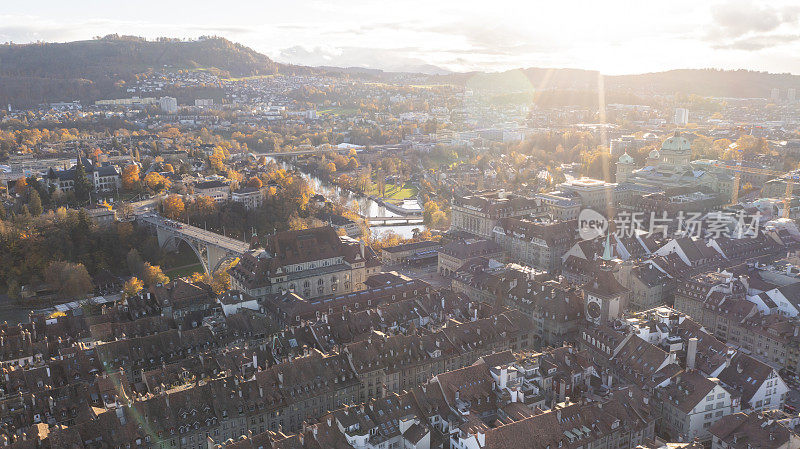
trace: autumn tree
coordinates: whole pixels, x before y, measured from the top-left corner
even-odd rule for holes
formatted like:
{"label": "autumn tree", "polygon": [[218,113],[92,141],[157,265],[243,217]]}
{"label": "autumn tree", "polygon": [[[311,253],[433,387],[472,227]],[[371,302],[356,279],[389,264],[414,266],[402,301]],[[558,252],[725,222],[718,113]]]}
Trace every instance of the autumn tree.
{"label": "autumn tree", "polygon": [[147,187],[152,191],[156,193],[159,193],[170,188],[171,182],[159,173],[155,172],[151,172],[147,174],[144,181]]}
{"label": "autumn tree", "polygon": [[435,201],[429,200],[423,206],[423,223],[428,227],[434,229],[441,229],[447,225],[447,214],[441,210],[439,206]]}
{"label": "autumn tree", "polygon": [[225,166],[225,162],[227,158],[223,149],[219,148],[215,148],[209,158],[209,164],[212,169],[218,174],[226,173],[227,167]]}
{"label": "autumn tree", "polygon": [[250,187],[254,188],[259,189],[263,186],[263,182],[257,177],[251,177],[248,181],[247,186]]}
{"label": "autumn tree", "polygon": [[215,212],[217,208],[217,204],[215,200],[209,196],[203,195],[197,195],[194,199],[192,203],[192,213],[199,215],[209,215]]}
{"label": "autumn tree", "polygon": [[145,285],[150,286],[169,282],[169,278],[162,272],[161,268],[157,265],[152,265],[148,262],[143,263],[143,267],[141,275]]}
{"label": "autumn tree", "polygon": [[123,287],[123,298],[129,298],[135,296],[143,289],[143,282],[136,277],[132,277],[126,281]]}
{"label": "autumn tree", "polygon": [[163,204],[163,212],[166,217],[176,220],[180,219],[183,215],[185,211],[185,205],[182,199],[179,195],[169,195],[164,199]]}
{"label": "autumn tree", "polygon": [[26,178],[22,177],[17,180],[14,185],[14,190],[16,194],[24,196],[26,194],[28,190],[28,186]]}
{"label": "autumn tree", "polygon": [[130,191],[138,189],[140,180],[140,170],[139,166],[135,164],[131,164],[124,167],[121,174],[122,180],[123,189]]}

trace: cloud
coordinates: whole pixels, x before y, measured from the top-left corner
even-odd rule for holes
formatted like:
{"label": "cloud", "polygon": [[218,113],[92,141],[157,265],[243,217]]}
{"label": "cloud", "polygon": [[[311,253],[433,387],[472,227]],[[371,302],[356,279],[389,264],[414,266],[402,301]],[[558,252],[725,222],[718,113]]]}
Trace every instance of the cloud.
{"label": "cloud", "polygon": [[785,34],[783,35],[760,35],[738,39],[722,44],[714,45],[713,48],[718,49],[728,49],[750,51],[756,51],[796,42],[800,41],[800,34]]}
{"label": "cloud", "polygon": [[706,41],[711,43],[711,49],[720,50],[757,51],[792,43],[800,39],[800,6],[794,5],[775,6],[756,3],[751,0],[730,0],[726,2],[714,5],[711,10],[712,22],[705,37]]}
{"label": "cloud", "polygon": [[786,6],[778,8],[767,5],[762,5],[746,0],[735,0],[716,5],[712,9],[712,17],[714,21],[714,31],[725,37],[732,38],[740,37],[750,33],[763,33],[773,31],[785,24],[797,24],[800,13],[800,6]]}

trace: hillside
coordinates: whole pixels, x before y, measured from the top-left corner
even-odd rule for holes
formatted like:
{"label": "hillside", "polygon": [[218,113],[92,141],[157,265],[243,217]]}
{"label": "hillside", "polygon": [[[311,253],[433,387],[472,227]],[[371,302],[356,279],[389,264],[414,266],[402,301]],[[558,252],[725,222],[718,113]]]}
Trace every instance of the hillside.
{"label": "hillside", "polygon": [[[0,45],[0,106],[9,103],[21,107],[56,101],[81,100],[88,103],[97,99],[127,96],[122,83],[132,81],[137,74],[166,67],[173,69],[209,69],[228,77],[242,77],[282,72],[314,71],[335,75],[345,75],[372,78],[392,77],[397,74],[373,69],[325,67],[311,68],[278,64],[266,56],[247,47],[221,38],[207,38],[194,41],[167,39],[149,41],[136,37],[112,35],[101,39],[63,43],[48,43]],[[784,92],[791,87],[800,90],[800,76],[741,70],[685,69],[653,73],[604,77],[606,103],[634,101],[637,95],[670,94],[677,93],[724,97],[768,97],[772,87]],[[579,104],[589,106],[597,102],[599,72],[579,69],[527,68],[498,72],[443,73],[430,75],[418,74],[433,83],[452,83],[476,90],[488,91],[501,96],[513,93],[537,91],[536,102],[545,105]],[[201,95],[213,97],[221,96],[220,88],[211,85]],[[178,97],[200,95],[200,92],[164,92]]]}
{"label": "hillside", "polygon": [[784,96],[787,88],[795,88],[800,90],[800,76],[789,74],[780,74],[743,70],[683,69],[663,72],[606,77],[606,86],[629,89],[639,92],[668,94],[677,93],[696,94],[705,96],[728,97],[754,97],[769,98],[771,88],[779,88]]}
{"label": "hillside", "polygon": [[0,104],[10,103],[27,105],[50,101],[78,99],[88,101],[118,93],[115,83],[132,79],[136,74],[166,66],[176,69],[189,69],[204,68],[215,69],[227,76],[246,76],[275,73],[280,66],[267,57],[244,46],[221,38],[211,38],[194,41],[163,40],[149,41],[135,37],[121,37],[115,35],[96,40],[61,43],[42,43],[19,45],[0,45]]}
{"label": "hillside", "polygon": [[[780,74],[742,70],[683,69],[662,72],[614,76],[604,76],[604,87],[607,94],[631,93],[638,94],[657,94],[668,95],[678,93],[720,97],[769,97],[770,89],[778,87],[785,96],[786,89],[792,87],[800,90],[800,75]],[[540,90],[544,89],[573,90],[584,92],[597,92],[599,71],[566,69],[525,68],[493,73],[474,72],[453,74],[437,77],[438,81],[450,82],[464,85],[469,88],[499,92]]]}

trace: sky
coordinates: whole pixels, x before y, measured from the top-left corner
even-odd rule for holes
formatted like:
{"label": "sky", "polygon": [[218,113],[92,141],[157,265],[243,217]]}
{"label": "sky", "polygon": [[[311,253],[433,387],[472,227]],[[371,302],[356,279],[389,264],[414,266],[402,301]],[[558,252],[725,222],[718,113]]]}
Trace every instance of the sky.
{"label": "sky", "polygon": [[597,70],[609,75],[652,72],[680,68],[704,68],[745,69],[800,74],[800,2],[796,0],[753,1],[745,0],[596,0],[592,1],[430,0],[391,1],[337,0],[224,0],[138,0],[132,3],[115,0],[4,0],[0,13],[0,42],[73,41],[114,33],[155,38],[160,36],[191,38],[207,35],[221,36],[246,45],[280,62],[308,65],[354,66],[396,70],[499,71],[523,67],[564,67]]}

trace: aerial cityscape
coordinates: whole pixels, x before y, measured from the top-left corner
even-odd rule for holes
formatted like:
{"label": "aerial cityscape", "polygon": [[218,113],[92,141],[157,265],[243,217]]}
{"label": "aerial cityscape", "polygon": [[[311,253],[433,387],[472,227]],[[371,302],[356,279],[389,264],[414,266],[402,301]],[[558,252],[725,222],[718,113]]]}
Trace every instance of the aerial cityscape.
{"label": "aerial cityscape", "polygon": [[800,58],[800,6],[791,2],[578,2],[385,4],[340,0],[276,4],[241,1],[210,5],[201,2],[44,2],[34,5],[14,1],[0,17],[0,449],[800,449]]}

